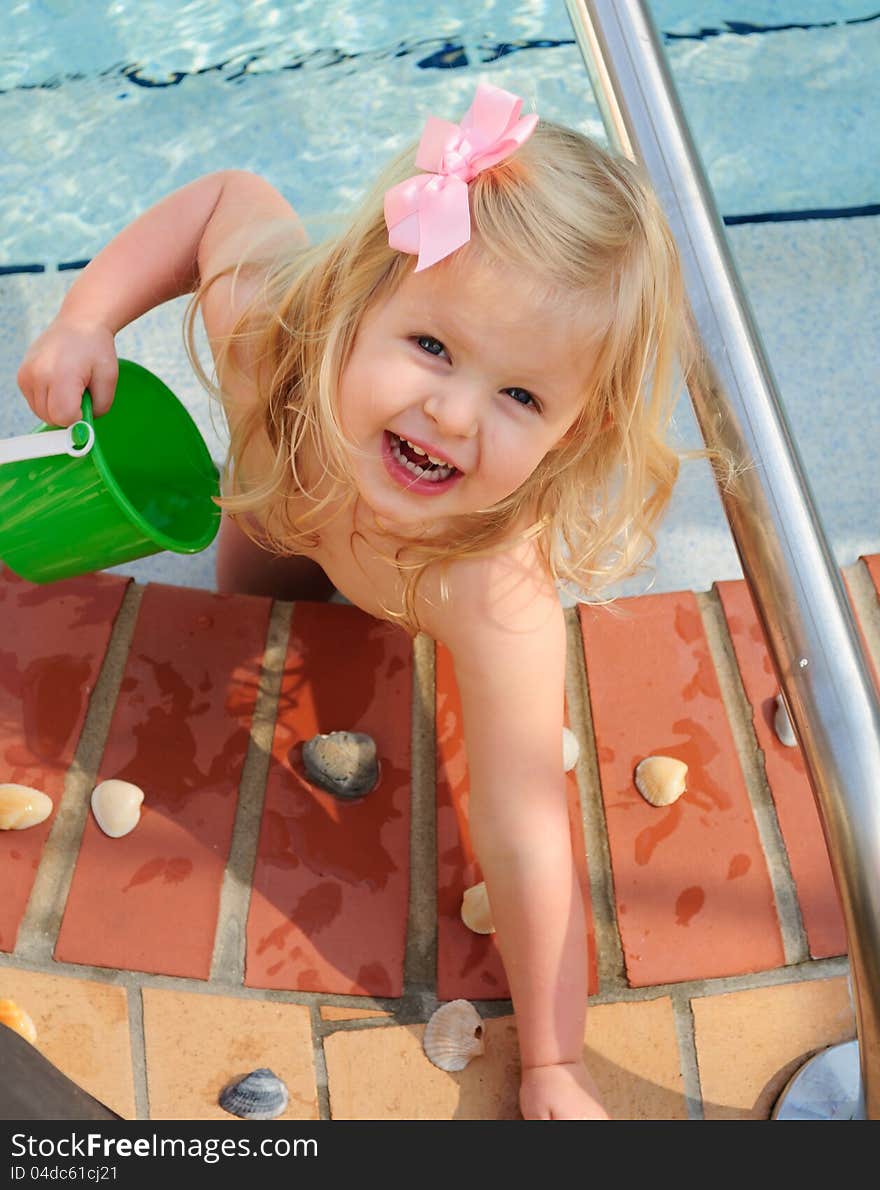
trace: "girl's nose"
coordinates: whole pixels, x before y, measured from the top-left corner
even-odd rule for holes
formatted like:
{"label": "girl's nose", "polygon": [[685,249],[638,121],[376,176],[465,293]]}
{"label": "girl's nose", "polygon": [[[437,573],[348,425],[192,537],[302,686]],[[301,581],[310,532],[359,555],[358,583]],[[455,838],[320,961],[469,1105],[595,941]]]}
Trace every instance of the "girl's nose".
{"label": "girl's nose", "polygon": [[463,385],[445,384],[441,392],[434,391],[424,402],[424,410],[427,417],[435,422],[439,429],[450,435],[466,438],[474,437],[478,431],[477,408],[477,394]]}

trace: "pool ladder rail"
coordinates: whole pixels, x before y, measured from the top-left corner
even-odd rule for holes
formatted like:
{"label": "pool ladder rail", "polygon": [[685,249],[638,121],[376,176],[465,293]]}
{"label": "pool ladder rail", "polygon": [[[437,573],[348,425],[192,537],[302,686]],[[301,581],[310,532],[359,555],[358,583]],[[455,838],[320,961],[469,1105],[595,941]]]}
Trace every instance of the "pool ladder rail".
{"label": "pool ladder rail", "polygon": [[646,0],[565,0],[612,145],[647,168],[678,243],[694,323],[702,344],[702,357],[687,385],[706,446],[738,462],[735,479],[717,474],[722,503],[803,755],[817,804],[845,920],[858,1040],[830,1048],[802,1068],[804,1078],[793,1078],[773,1112],[773,1118],[880,1119],[880,699],[838,571],[824,534],[766,354],[727,246],[724,230],[671,79]]}

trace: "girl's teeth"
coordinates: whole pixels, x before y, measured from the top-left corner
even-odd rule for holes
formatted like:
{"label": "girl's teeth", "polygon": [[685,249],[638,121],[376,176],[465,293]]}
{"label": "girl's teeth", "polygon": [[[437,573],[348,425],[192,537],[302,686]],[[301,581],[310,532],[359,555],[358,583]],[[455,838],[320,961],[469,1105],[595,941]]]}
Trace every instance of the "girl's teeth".
{"label": "girl's teeth", "polygon": [[[392,453],[396,460],[408,470],[417,478],[424,478],[432,482],[439,482],[448,478],[454,473],[455,468],[441,460],[428,455],[425,451],[406,440],[402,439],[398,436],[392,435]],[[401,441],[405,441],[418,454],[426,457],[428,461],[438,465],[434,468],[422,467],[406,458],[400,448]]]}

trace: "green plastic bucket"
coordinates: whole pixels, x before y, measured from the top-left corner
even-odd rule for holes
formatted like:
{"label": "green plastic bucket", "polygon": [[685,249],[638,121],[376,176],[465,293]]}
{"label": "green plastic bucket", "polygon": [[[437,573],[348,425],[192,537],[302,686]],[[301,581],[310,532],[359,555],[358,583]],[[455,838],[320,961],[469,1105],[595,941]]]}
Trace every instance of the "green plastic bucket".
{"label": "green plastic bucket", "polygon": [[137,363],[120,359],[117,389],[110,411],[94,420],[88,391],[83,396],[82,421],[66,432],[44,425],[35,434],[11,441],[38,449],[51,441],[38,435],[70,436],[68,452],[0,464],[0,559],[12,572],[29,581],[43,583],[103,569],[166,550],[184,554],[197,553],[211,544],[219,528],[220,510],[211,498],[219,495],[219,476],[203,438],[187,410],[161,380]]}

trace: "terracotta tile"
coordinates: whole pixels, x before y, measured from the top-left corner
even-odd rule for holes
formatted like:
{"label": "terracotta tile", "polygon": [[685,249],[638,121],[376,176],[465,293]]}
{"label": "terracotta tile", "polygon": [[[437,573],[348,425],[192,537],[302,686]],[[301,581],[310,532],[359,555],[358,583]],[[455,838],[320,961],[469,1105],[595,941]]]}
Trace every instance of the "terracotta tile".
{"label": "terracotta tile", "polygon": [[0,970],[0,998],[11,998],[30,1014],[37,1029],[36,1048],[64,1074],[118,1115],[133,1121],[136,1115],[131,1055],[127,995],[123,988],[81,979],[15,970],[7,967]]}
{"label": "terracotta tile", "polygon": [[[333,1119],[521,1119],[518,1104],[520,1071],[515,1018],[505,1017],[485,1020],[485,1052],[460,1072],[447,1073],[431,1065],[422,1048],[424,1025],[341,1032],[325,1037],[324,1044]],[[614,1119],[687,1119],[671,1001],[665,998],[646,1002],[590,1007],[587,1016],[584,1061],[596,1080],[606,1107]]]}
{"label": "terracotta tile", "polygon": [[[28,584],[0,565],[0,619],[3,629],[0,641],[0,783],[24,784],[42,790],[58,805],[81,732],[89,701],[103,662],[112,629],[129,580],[106,574],[90,575],[44,585]],[[0,831],[0,950],[13,951],[44,844],[55,818],[54,812],[45,822],[24,831]]]}
{"label": "terracotta tile", "polygon": [[[300,603],[295,608],[277,719],[248,921],[246,981],[249,986],[384,996],[401,995],[408,905],[412,644],[404,631],[347,605]],[[375,738],[381,766],[379,785],[365,797],[348,803],[311,785],[301,768],[301,744],[311,736],[340,730],[363,731]]]}
{"label": "terracotta tile", "polygon": [[319,1118],[309,1008],[304,1006],[153,989],[142,990],[150,1119],[157,1120],[223,1120],[234,1124],[237,1119],[219,1106],[218,1096],[226,1084],[259,1068],[269,1068],[285,1082],[289,1093],[289,1104],[277,1120],[314,1120]]}
{"label": "terracotta tile", "polygon": [[392,1014],[384,1010],[366,1009],[321,1005],[320,1010],[321,1020],[334,1021],[385,1017],[390,1018]]}
{"label": "terracotta tile", "polygon": [[878,598],[880,598],[880,554],[864,555],[861,560],[865,563],[875,589],[878,593]]}
{"label": "terracotta tile", "polygon": [[230,844],[240,778],[246,753],[271,605],[270,600],[150,584],[144,595],[97,780],[119,778],[138,784],[146,794],[138,828],[122,838],[107,838],[89,815],[55,953],[60,960],[198,978],[209,975],[222,878]]}
{"label": "terracotta tile", "polygon": [[462,1072],[447,1073],[431,1064],[421,1048],[425,1025],[341,1031],[324,1038],[323,1045],[328,1075],[331,1115],[334,1120],[484,1120],[520,1118],[518,1108],[519,1069],[515,1027],[511,1018],[485,1020],[485,1053],[471,1061]]}
{"label": "terracotta tile", "polygon": [[855,1023],[846,978],[838,977],[695,998],[691,1002],[705,1119],[768,1119],[775,1103],[789,1079],[810,1055],[828,1046],[855,1037]]}
{"label": "terracotta tile", "polygon": [[[781,966],[784,957],[771,884],[695,598],[688,592],[623,599],[611,611],[581,604],[580,612],[620,931],[628,980],[634,986],[742,973]],[[632,776],[638,761],[651,754],[671,755],[688,763],[688,790],[675,804],[664,808],[651,807],[638,793]]]}
{"label": "terracotta tile", "polygon": [[846,935],[819,816],[800,747],[787,747],[779,741],[774,728],[775,701],[779,686],[747,585],[739,581],[716,583],[725,614],[745,692],[753,711],[753,722],[758,744],[763,753],[766,774],[788,854],[812,956],[816,958],[846,953]]}
{"label": "terracotta tile", "polygon": [[[452,656],[441,644],[436,648],[436,721],[437,763],[436,786],[438,878],[437,899],[438,929],[437,990],[439,999],[509,999],[510,991],[494,935],[477,935],[462,923],[460,913],[464,891],[484,879],[471,844],[467,822],[469,790],[460,698],[455,680]],[[575,860],[587,912],[589,956],[589,993],[597,991],[597,965],[590,902],[588,870],[576,776],[573,771],[566,774],[566,791]]]}
{"label": "terracotta tile", "polygon": [[653,1000],[592,1006],[588,1009],[584,1062],[596,1081],[604,1105],[613,1120],[665,1120],[688,1119],[672,1005],[668,997]]}

